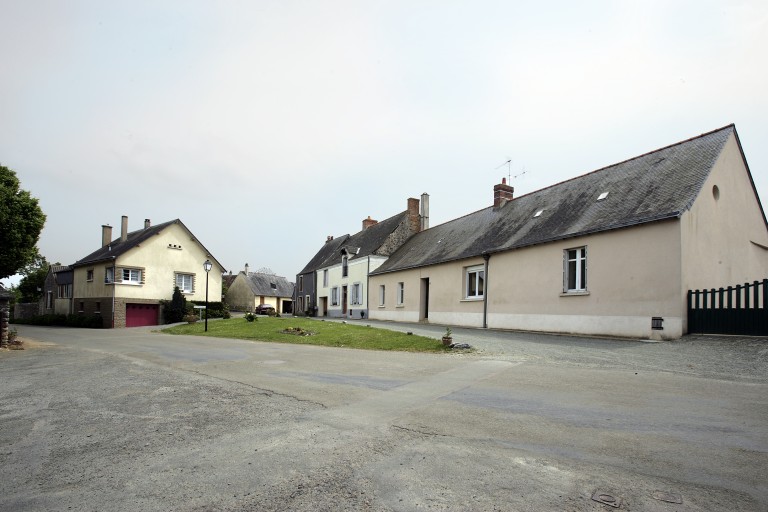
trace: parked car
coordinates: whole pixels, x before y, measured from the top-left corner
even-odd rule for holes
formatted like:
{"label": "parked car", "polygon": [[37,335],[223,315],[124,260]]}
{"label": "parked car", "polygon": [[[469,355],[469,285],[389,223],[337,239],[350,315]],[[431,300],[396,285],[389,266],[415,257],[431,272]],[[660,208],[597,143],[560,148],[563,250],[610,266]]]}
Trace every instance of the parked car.
{"label": "parked car", "polygon": [[255,314],[265,315],[269,315],[270,313],[275,311],[274,307],[268,304],[261,304],[257,306],[256,305],[255,311],[254,309]]}

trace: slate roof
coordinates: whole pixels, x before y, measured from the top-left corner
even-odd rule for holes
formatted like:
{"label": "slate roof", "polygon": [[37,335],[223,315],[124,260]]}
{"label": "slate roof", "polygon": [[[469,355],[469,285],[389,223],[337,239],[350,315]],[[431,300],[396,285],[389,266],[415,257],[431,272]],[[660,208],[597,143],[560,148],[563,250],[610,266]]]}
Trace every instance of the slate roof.
{"label": "slate roof", "polygon": [[110,260],[114,257],[118,257],[149,239],[171,225],[177,224],[183,227],[203,248],[210,257],[220,268],[225,269],[197,239],[191,232],[179,219],[170,221],[127,233],[126,241],[124,243],[119,236],[107,245],[95,251],[74,263],[71,267],[76,267]]}
{"label": "slate roof", "polygon": [[349,235],[348,234],[334,238],[333,240],[327,241],[315,255],[299,273],[300,274],[304,274],[315,271],[326,266],[325,262],[331,258],[340,254],[340,248],[349,237]]}
{"label": "slate roof", "polygon": [[389,235],[393,233],[403,221],[408,220],[408,211],[406,210],[375,224],[352,235],[343,235],[325,243],[318,252],[299,274],[303,274],[336,264],[341,262],[341,250],[346,248],[351,259],[358,258],[380,253],[380,249]]}
{"label": "slate roof", "polygon": [[255,296],[262,296],[291,298],[293,295],[294,283],[290,282],[284,277],[269,274],[259,273],[250,273],[249,271],[246,281],[253,292]]}
{"label": "slate roof", "polygon": [[[615,164],[514,199],[497,208],[489,207],[418,233],[412,237],[381,266],[372,275],[452,261],[579,236],[678,217],[691,206],[729,137],[736,134],[734,124],[679,143]],[[602,201],[597,199],[604,191],[609,193]]]}

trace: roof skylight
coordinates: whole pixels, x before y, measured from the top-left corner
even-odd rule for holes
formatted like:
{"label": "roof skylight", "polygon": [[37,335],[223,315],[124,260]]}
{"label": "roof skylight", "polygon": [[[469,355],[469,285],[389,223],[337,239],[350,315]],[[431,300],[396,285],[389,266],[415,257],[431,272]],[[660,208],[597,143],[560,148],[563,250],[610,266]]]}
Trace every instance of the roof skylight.
{"label": "roof skylight", "polygon": [[599,201],[604,199],[608,196],[609,192],[604,192],[600,194],[597,200]]}
{"label": "roof skylight", "polygon": [[542,209],[540,210],[539,210],[535,213],[534,218],[536,218],[540,216],[543,212],[544,210]]}

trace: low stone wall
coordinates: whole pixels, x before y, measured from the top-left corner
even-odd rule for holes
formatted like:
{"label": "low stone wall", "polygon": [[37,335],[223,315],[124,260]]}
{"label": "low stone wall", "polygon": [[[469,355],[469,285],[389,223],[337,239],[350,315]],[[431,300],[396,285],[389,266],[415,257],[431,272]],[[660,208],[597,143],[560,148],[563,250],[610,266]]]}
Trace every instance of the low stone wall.
{"label": "low stone wall", "polygon": [[13,319],[30,319],[40,314],[40,306],[37,302],[35,303],[18,303],[14,305]]}

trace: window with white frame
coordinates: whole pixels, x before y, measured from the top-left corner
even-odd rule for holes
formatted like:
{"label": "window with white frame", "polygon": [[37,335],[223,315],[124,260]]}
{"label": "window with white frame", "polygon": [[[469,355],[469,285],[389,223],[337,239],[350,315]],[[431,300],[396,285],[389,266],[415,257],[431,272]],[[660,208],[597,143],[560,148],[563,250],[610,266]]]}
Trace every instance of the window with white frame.
{"label": "window with white frame", "polygon": [[339,304],[339,292],[338,287],[333,287],[331,290],[331,305],[334,306],[338,306]]}
{"label": "window with white frame", "polygon": [[86,272],[86,281],[93,281],[94,277],[94,273],[93,269],[88,269]]}
{"label": "window with white frame", "polygon": [[564,292],[579,292],[587,290],[587,247],[578,247],[580,248],[566,249],[564,252]]}
{"label": "window with white frame", "polygon": [[303,276],[299,276],[299,288],[298,286],[299,291],[303,291]]}
{"label": "window with white frame", "polygon": [[385,303],[385,285],[380,285],[379,288],[379,305],[384,307]]}
{"label": "window with white frame", "polygon": [[465,268],[465,299],[482,299],[484,296],[484,268],[483,264]]}
{"label": "window with white frame", "polygon": [[141,270],[137,269],[124,268],[122,271],[122,283],[138,284],[142,283],[141,282]]}
{"label": "window with white frame", "polygon": [[176,285],[182,293],[194,293],[194,275],[190,274],[176,273]]}
{"label": "window with white frame", "polygon": [[397,305],[403,305],[404,303],[404,282],[398,282],[397,286],[397,290],[396,301]]}
{"label": "window with white frame", "polygon": [[323,287],[328,287],[328,269],[324,269],[323,272]]}
{"label": "window with white frame", "polygon": [[107,283],[113,283],[114,281],[114,267],[106,267],[105,272],[105,277],[104,282]]}
{"label": "window with white frame", "polygon": [[362,287],[361,283],[354,283],[351,287],[351,304],[355,304],[358,305],[363,303],[362,298]]}

